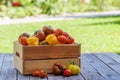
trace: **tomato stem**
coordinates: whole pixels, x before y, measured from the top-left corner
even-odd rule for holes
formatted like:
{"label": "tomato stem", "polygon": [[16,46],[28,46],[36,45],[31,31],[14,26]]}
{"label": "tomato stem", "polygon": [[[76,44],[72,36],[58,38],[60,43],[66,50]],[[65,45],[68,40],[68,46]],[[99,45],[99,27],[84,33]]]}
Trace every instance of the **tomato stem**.
{"label": "tomato stem", "polygon": [[70,65],[71,64],[75,65],[76,64],[75,61],[70,61]]}

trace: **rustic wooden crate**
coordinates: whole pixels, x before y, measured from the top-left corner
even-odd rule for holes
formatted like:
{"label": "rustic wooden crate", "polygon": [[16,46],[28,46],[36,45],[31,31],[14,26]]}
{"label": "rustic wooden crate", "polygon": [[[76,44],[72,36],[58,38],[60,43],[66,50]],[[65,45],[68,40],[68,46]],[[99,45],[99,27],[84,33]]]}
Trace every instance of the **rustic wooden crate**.
{"label": "rustic wooden crate", "polygon": [[53,65],[57,62],[61,63],[67,66],[69,65],[71,61],[73,61],[77,64],[76,65],[80,66],[80,58],[72,58],[58,59],[53,59],[39,60],[25,60],[19,59],[21,58],[15,55],[14,58],[14,65],[16,69],[17,67],[17,70],[21,72],[21,74],[25,75],[32,74],[32,72],[36,69],[42,69],[47,70],[47,73],[53,73],[52,70]]}
{"label": "rustic wooden crate", "polygon": [[73,61],[77,64],[76,65],[80,66],[80,44],[74,43],[76,44],[67,44],[51,45],[47,45],[31,46],[24,46],[19,43],[20,42],[15,41],[14,44],[14,64],[15,68],[23,74],[25,75],[30,74],[34,71],[32,70],[39,69],[43,69],[47,70],[48,73],[52,73],[52,69],[53,65],[57,62],[61,63],[67,66],[68,65],[69,65],[71,61]]}
{"label": "rustic wooden crate", "polygon": [[59,58],[75,58],[80,56],[80,51],[81,53],[80,49],[81,51],[80,46],[81,45],[76,43],[74,44],[66,44],[52,45],[46,45],[32,46],[24,46],[19,43],[20,42],[15,41],[14,44],[14,51],[15,55],[19,56],[21,59],[26,60],[40,59],[44,59]]}

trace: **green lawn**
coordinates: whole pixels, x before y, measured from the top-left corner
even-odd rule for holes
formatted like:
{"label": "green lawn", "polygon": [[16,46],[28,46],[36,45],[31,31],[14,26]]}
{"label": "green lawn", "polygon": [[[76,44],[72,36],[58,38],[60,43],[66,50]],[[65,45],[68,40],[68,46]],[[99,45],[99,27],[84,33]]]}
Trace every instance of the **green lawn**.
{"label": "green lawn", "polygon": [[38,29],[40,29],[45,25],[50,25],[54,27],[52,28],[60,28],[67,32],[76,39],[75,40],[75,41],[82,44],[82,48],[81,51],[84,52],[115,52],[119,54],[120,52],[120,17],[118,16],[116,17],[112,17],[94,18],[86,18],[70,20],[57,21],[39,22],[32,23],[20,24],[0,25],[0,52],[8,53],[12,53],[13,51],[13,41],[17,40],[18,36],[23,32],[27,32],[31,34],[33,34],[34,31]]}

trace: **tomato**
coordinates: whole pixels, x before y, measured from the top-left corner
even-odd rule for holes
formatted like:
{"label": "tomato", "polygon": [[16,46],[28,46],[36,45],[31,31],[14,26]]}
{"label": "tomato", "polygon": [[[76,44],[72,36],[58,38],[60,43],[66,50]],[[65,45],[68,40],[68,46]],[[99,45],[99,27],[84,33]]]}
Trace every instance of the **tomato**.
{"label": "tomato", "polygon": [[56,75],[60,75],[61,73],[61,71],[57,65],[54,65],[53,68],[53,73]]}
{"label": "tomato", "polygon": [[54,29],[50,26],[43,26],[42,30],[43,30],[46,36],[50,34],[54,34]]}
{"label": "tomato", "polygon": [[35,36],[29,36],[31,37],[27,38],[27,41],[28,45],[39,45],[39,39]]}
{"label": "tomato", "polygon": [[79,74],[80,73],[80,69],[79,66],[73,64],[69,64],[71,65],[68,65],[68,69],[72,71],[70,72],[74,75]]}
{"label": "tomato", "polygon": [[44,70],[34,70],[32,74],[33,76],[43,78],[47,77],[47,72]]}
{"label": "tomato", "polygon": [[21,37],[25,37],[29,38],[30,36],[30,34],[26,32],[25,32],[21,34],[20,33],[19,39]]}
{"label": "tomato", "polygon": [[39,70],[34,70],[32,74],[33,76],[38,77],[39,75]]}
{"label": "tomato", "polygon": [[63,30],[61,29],[56,29],[54,33],[56,36],[62,35],[63,34]]}
{"label": "tomato", "polygon": [[64,43],[62,44],[66,43],[67,39],[64,35],[59,35],[57,38],[59,42]]}
{"label": "tomato", "polygon": [[43,41],[45,38],[45,33],[43,31],[39,30],[38,30],[36,31],[35,31],[34,35],[40,40],[38,41]]}
{"label": "tomato", "polygon": [[64,70],[68,69],[67,68],[65,65],[57,62],[57,64],[56,62],[53,66],[53,72],[56,76],[57,75],[63,74]]}
{"label": "tomato", "polygon": [[47,41],[49,45],[54,45],[58,43],[57,37],[53,34],[51,34],[47,35],[47,37],[45,39],[46,43]]}
{"label": "tomato", "polygon": [[23,45],[27,45],[28,44],[27,41],[27,37],[19,37],[19,43],[21,43]]}
{"label": "tomato", "polygon": [[47,72],[44,70],[40,70],[39,73],[39,77],[43,78],[47,77]]}
{"label": "tomato", "polygon": [[63,75],[68,77],[71,76],[71,70],[67,69],[65,71],[64,69]]}
{"label": "tomato", "polygon": [[63,34],[65,37],[69,37],[69,34],[67,32],[63,32],[62,36]]}
{"label": "tomato", "polygon": [[67,38],[67,42],[65,43],[69,44],[73,44],[74,42],[74,38],[70,36]]}

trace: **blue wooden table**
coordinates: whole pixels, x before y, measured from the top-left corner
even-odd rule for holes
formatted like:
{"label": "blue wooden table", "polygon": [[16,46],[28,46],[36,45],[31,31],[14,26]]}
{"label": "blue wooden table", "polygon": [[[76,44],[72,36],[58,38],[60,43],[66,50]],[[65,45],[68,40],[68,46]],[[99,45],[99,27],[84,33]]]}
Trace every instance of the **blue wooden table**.
{"label": "blue wooden table", "polygon": [[31,75],[27,76],[24,76],[19,73],[14,67],[13,58],[13,54],[0,54],[0,80],[120,80],[120,56],[114,53],[101,53],[97,54],[93,53],[85,54],[85,53],[81,55],[81,73],[78,75],[73,76],[69,77],[60,76],[56,76],[52,74],[50,74],[48,75],[48,79],[46,78],[43,79],[38,77],[32,77]]}

